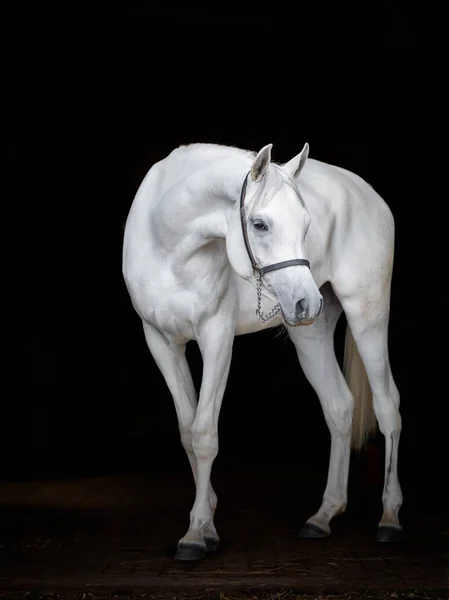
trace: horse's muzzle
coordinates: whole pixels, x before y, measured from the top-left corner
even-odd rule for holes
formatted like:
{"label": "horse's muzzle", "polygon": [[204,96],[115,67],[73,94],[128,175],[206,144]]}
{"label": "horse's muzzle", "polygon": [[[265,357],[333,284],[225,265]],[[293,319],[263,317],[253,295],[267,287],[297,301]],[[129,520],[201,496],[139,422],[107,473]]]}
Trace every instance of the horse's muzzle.
{"label": "horse's muzzle", "polygon": [[323,306],[323,299],[320,295],[319,306],[315,309],[312,308],[306,298],[301,299],[296,302],[294,315],[287,315],[281,308],[283,319],[286,325],[295,327],[298,326],[307,326],[313,324],[318,319],[322,312]]}

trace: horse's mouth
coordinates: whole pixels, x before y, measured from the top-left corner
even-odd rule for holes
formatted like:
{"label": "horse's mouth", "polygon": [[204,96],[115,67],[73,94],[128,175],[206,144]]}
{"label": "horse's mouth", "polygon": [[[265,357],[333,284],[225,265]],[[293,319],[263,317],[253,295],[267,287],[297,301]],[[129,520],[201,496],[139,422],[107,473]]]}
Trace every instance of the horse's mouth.
{"label": "horse's mouth", "polygon": [[281,309],[282,318],[284,322],[284,324],[290,327],[307,326],[311,325],[316,322],[316,318],[308,318],[297,320],[293,322],[291,322],[286,318],[284,314]]}
{"label": "horse's mouth", "polygon": [[299,322],[298,325],[299,326],[308,326],[313,324],[317,320],[314,318],[307,318],[309,319],[304,319]]}

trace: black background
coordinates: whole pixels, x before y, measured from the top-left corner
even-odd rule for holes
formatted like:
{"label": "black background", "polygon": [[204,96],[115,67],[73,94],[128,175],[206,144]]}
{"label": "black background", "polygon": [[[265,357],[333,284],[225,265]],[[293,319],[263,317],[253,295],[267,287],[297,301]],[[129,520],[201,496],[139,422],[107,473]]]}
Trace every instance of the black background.
{"label": "black background", "polygon": [[[122,227],[137,188],[149,167],[178,145],[198,141],[228,144],[256,150],[271,141],[274,161],[285,162],[310,142],[310,156],[354,171],[374,186],[393,210],[397,230],[390,333],[391,364],[402,399],[403,430],[400,460],[401,477],[412,486],[438,485],[444,463],[445,397],[442,374],[445,345],[441,323],[444,298],[436,272],[439,253],[434,246],[444,219],[436,219],[430,207],[437,199],[429,187],[441,175],[429,165],[429,153],[437,153],[428,133],[438,136],[429,74],[416,16],[393,3],[388,10],[367,6],[363,13],[312,15],[289,7],[232,11],[220,8],[215,15],[193,8],[130,9],[113,15],[17,14],[11,20],[12,107],[9,114],[12,175],[11,205],[18,210],[12,222],[5,222],[21,282],[8,293],[20,311],[12,327],[19,346],[18,373],[4,398],[2,477],[12,478],[122,471],[189,468],[179,441],[175,412],[167,388],[146,347],[139,320],[132,308],[121,275]],[[236,338],[230,376],[220,419],[220,453],[215,466],[327,464],[329,438],[319,403],[300,370],[292,344],[274,331]],[[188,353],[196,383],[201,381],[201,364],[197,347],[191,342]],[[341,361],[343,322],[339,323],[336,339],[338,356]]]}

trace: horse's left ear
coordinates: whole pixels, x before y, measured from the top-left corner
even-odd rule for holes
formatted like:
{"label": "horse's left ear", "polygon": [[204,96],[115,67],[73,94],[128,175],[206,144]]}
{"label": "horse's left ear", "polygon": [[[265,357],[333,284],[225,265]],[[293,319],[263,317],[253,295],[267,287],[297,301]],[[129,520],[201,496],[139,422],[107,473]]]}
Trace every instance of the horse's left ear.
{"label": "horse's left ear", "polygon": [[302,151],[296,156],[288,162],[283,165],[283,169],[292,177],[295,178],[299,177],[302,170],[307,159],[309,151],[309,144],[305,143]]}
{"label": "horse's left ear", "polygon": [[268,144],[259,151],[255,159],[251,168],[251,176],[254,181],[260,181],[265,173],[270,163],[271,159],[271,150],[274,144]]}

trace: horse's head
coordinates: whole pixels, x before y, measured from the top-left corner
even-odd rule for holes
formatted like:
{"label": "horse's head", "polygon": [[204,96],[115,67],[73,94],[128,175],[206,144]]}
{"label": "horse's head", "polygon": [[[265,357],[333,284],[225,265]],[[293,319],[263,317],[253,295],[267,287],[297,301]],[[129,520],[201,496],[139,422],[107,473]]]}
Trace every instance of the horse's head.
{"label": "horse's head", "polygon": [[241,209],[227,237],[227,249],[230,262],[239,275],[248,280],[260,276],[263,285],[279,302],[285,323],[291,326],[312,324],[320,314],[322,307],[322,298],[310,271],[304,249],[304,245],[311,218],[294,180],[298,177],[307,159],[309,145],[305,145],[301,153],[284,165],[271,164],[271,143],[260,150],[253,162],[243,186],[241,200]]}

